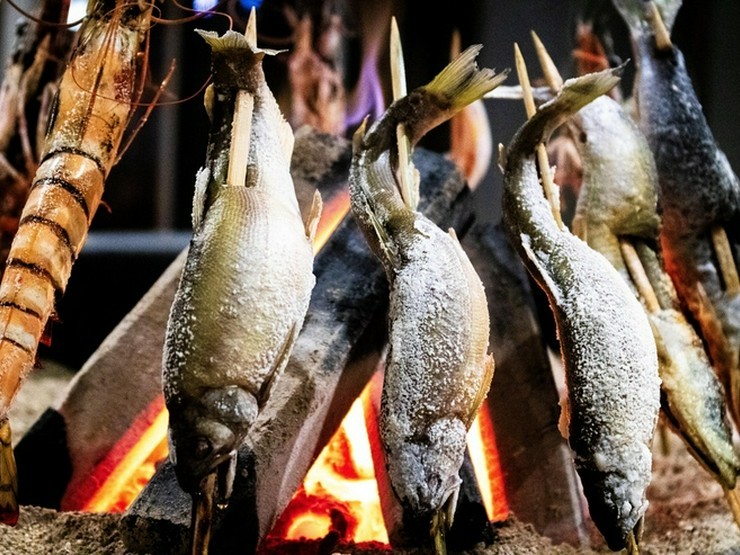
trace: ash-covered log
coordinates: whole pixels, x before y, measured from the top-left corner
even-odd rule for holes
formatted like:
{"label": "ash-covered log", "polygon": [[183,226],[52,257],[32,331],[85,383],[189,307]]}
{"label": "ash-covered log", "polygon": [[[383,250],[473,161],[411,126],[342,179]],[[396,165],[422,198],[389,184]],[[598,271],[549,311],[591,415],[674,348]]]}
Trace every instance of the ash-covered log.
{"label": "ash-covered log", "polygon": [[[301,483],[315,458],[334,432],[376,368],[386,335],[384,322],[388,295],[384,273],[351,218],[346,218],[316,258],[314,271],[317,281],[304,325],[286,369],[273,386],[270,397],[240,453],[234,491],[227,507],[215,515],[211,547],[217,553],[250,553],[266,535]],[[129,549],[139,552],[173,552],[173,547],[188,545],[191,499],[174,483],[174,475],[167,462],[122,519],[122,533]],[[419,151],[414,159],[422,177],[422,201],[419,209],[443,228],[453,227],[462,235],[472,220],[472,203],[463,182],[453,166],[440,155]]]}
{"label": "ash-covered log", "polygon": [[495,362],[494,376],[487,402],[493,423],[508,505],[519,519],[533,525],[537,531],[558,543],[565,542],[575,545],[587,544],[587,534],[584,521],[585,513],[569,448],[558,430],[559,400],[544,342],[537,320],[537,312],[526,273],[503,230],[492,225],[475,224],[461,242],[483,282],[488,297],[491,331],[490,346]]}

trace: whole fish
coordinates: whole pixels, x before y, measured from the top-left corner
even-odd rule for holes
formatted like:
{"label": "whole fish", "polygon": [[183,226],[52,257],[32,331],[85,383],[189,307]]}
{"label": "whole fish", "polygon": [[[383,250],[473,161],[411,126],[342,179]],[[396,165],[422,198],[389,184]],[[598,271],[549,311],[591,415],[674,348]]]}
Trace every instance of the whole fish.
{"label": "whole fish", "polygon": [[666,28],[661,28],[652,3],[638,0],[613,0],[629,27],[638,71],[635,87],[640,126],[647,138],[655,159],[658,173],[663,221],[661,236],[666,268],[674,281],[678,294],[699,324],[713,363],[718,370],[729,395],[731,411],[736,421],[740,423],[740,288],[730,286],[717,261],[719,253],[712,238],[718,230],[722,234],[737,227],[737,219],[740,215],[740,185],[724,154],[716,144],[686,70],[683,54],[666,38],[681,4],[681,0],[662,0],[656,4]]}
{"label": "whole fish", "polygon": [[[164,394],[170,417],[169,430],[171,454],[179,484],[194,497],[194,529],[199,518],[207,518],[215,499],[225,502],[230,495],[237,450],[268,397],[271,383],[285,366],[303,322],[314,283],[312,240],[320,210],[320,198],[317,193],[308,224],[302,220],[289,169],[294,137],[265,81],[261,60],[273,52],[257,48],[254,12],[245,36],[231,31],[220,37],[211,32],[200,32],[212,49],[213,86],[210,110],[212,119],[206,165],[197,175],[193,211],[194,233],[167,327],[163,360]],[[208,540],[193,538],[206,548]]]}
{"label": "whole fish", "polygon": [[[416,210],[418,195],[418,174],[410,161],[404,162],[403,140],[413,146],[425,133],[498,85],[506,77],[489,69],[478,70],[475,61],[481,46],[469,47],[428,84],[395,101],[368,131],[364,125],[355,134],[349,184],[352,210],[371,247],[384,266],[390,286],[389,348],[382,394],[379,426],[390,482],[405,511],[416,518],[432,537],[438,553],[444,552],[443,534],[451,522],[460,485],[459,470],[463,462],[467,431],[490,386],[494,363],[488,351],[489,324],[486,299],[482,284],[452,231],[447,234]],[[401,125],[405,136],[396,133]]]}
{"label": "whole fish", "polygon": [[54,308],[55,300],[63,295],[74,263],[85,242],[89,226],[102,197],[106,177],[117,160],[124,132],[134,109],[140,83],[145,40],[150,26],[151,6],[145,2],[132,3],[121,0],[89,0],[87,16],[78,33],[77,45],[60,81],[38,167],[12,243],[0,285],[0,426],[5,429],[0,434],[0,521],[14,523],[18,515],[15,497],[15,471],[7,412],[23,380],[33,367],[39,342]]}
{"label": "whole fish", "polygon": [[651,477],[651,442],[659,410],[660,384],[656,349],[648,320],[641,306],[624,281],[606,259],[556,223],[551,207],[543,195],[536,164],[536,147],[557,127],[588,103],[615,86],[619,79],[613,72],[608,71],[567,81],[555,99],[544,104],[516,134],[501,161],[504,172],[504,224],[526,267],[547,295],[555,317],[568,388],[569,440],[592,518],[612,550],[617,550],[639,542],[641,525],[648,504],[645,493]]}
{"label": "whole fish", "polygon": [[732,442],[732,432],[726,417],[724,391],[710,363],[700,338],[681,312],[678,299],[669,277],[662,267],[657,249],[660,221],[657,211],[657,172],[647,141],[634,122],[612,98],[601,96],[572,116],[577,129],[576,140],[583,164],[583,180],[574,223],[574,232],[605,257],[620,273],[638,296],[645,295],[640,286],[635,287],[631,273],[635,271],[624,255],[625,244],[632,245],[657,302],[652,304],[643,298],[655,335],[661,381],[661,406],[668,421],[684,441],[700,463],[707,468],[727,491],[734,489],[740,464]]}

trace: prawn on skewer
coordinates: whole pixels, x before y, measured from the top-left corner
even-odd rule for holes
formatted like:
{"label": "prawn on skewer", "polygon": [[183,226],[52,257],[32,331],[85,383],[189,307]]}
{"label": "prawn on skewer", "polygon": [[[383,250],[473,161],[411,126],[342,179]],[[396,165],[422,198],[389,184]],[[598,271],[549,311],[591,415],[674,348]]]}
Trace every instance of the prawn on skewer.
{"label": "prawn on skewer", "polygon": [[390,37],[395,101],[372,127],[361,126],[355,134],[349,183],[352,211],[369,244],[385,268],[390,287],[389,326],[389,350],[382,393],[379,426],[389,479],[402,508],[416,521],[406,525],[427,534],[437,553],[445,553],[445,532],[452,523],[460,482],[459,472],[466,447],[466,433],[489,388],[493,372],[493,360],[488,353],[489,326],[487,304],[483,286],[453,232],[445,233],[416,210],[418,199],[418,175],[410,158],[412,146],[427,132],[497,86],[507,76],[488,69],[479,70],[474,61],[481,47],[471,46],[446,67],[432,82],[405,95],[405,80],[395,19]]}
{"label": "prawn on skewer", "polygon": [[86,18],[79,31],[78,44],[61,79],[39,165],[10,250],[0,288],[0,418],[3,440],[0,449],[0,521],[14,523],[17,518],[16,481],[7,411],[24,378],[34,365],[37,347],[54,307],[55,299],[63,294],[74,262],[86,238],[89,225],[101,200],[105,178],[116,161],[123,133],[130,118],[138,87],[142,49],[150,24],[151,8],[148,4],[118,0],[91,0]]}
{"label": "prawn on skewer", "polygon": [[16,32],[17,40],[5,69],[0,91],[0,264],[3,268],[36,170],[58,80],[71,47],[72,32],[63,25],[67,18],[70,0],[45,0],[38,15],[38,20],[26,19],[19,23]]}

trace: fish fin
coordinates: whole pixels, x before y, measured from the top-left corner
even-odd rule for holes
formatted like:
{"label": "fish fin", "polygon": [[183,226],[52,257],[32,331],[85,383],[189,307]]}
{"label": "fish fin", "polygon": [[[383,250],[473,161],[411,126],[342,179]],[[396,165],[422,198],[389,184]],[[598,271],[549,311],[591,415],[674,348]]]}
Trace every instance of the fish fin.
{"label": "fish fin", "polygon": [[295,137],[292,129],[289,123],[283,119],[282,120],[278,127],[279,140],[284,157],[287,164],[290,164],[294,147]]}
{"label": "fish fin", "polygon": [[204,100],[203,98],[204,105],[209,121],[213,122],[213,111],[215,100],[215,90],[212,83],[206,87],[204,94]]}
{"label": "fish fin", "polygon": [[269,398],[270,392],[276,380],[287,364],[294,345],[300,330],[298,323],[293,323],[284,340],[283,344],[274,360],[266,379],[261,386],[257,397],[259,406],[262,407]]}
{"label": "fish fin", "polygon": [[740,526],[740,490],[739,492],[736,486],[732,488],[725,488],[725,496],[734,518],[736,525]]}
{"label": "fish fin", "polygon": [[0,426],[0,523],[14,526],[17,522],[19,514],[17,474],[16,464],[12,445],[11,432],[9,421],[6,417]]}
{"label": "fish fin", "polygon": [[479,99],[494,89],[504,81],[508,75],[508,69],[496,75],[494,70],[488,68],[478,69],[476,59],[483,45],[474,45],[469,47],[449,64],[429,83],[423,87],[424,90],[444,99],[448,103],[452,112],[449,117],[461,109]]}
{"label": "fish fin", "polygon": [[305,229],[308,239],[312,242],[314,241],[323,206],[322,198],[320,193],[317,188],[314,192],[309,213],[305,222]]}
{"label": "fish fin", "polygon": [[555,97],[538,108],[536,112],[517,132],[512,141],[508,151],[507,158],[511,160],[519,159],[534,152],[536,145],[547,140],[552,132],[567,120],[584,106],[610,90],[619,83],[623,67],[624,66],[566,80],[560,91]]}
{"label": "fish fin", "polygon": [[200,227],[206,212],[206,202],[208,187],[211,177],[210,170],[206,167],[202,167],[196,175],[195,186],[191,218],[194,231]]}
{"label": "fish fin", "polygon": [[485,355],[484,362],[483,360],[484,372],[483,379],[474,399],[473,404],[474,409],[471,414],[466,425],[469,428],[478,412],[481,405],[486,398],[489,392],[495,369],[495,363],[491,353]]}
{"label": "fish fin", "polygon": [[256,40],[257,33],[256,28],[256,10],[252,7],[246,29],[245,35],[232,30],[227,30],[225,34],[220,37],[216,31],[207,31],[199,29],[195,30],[211,47],[214,52],[223,51],[233,49],[246,49],[261,58],[265,55],[276,55],[286,51],[282,50],[265,49],[257,47]]}

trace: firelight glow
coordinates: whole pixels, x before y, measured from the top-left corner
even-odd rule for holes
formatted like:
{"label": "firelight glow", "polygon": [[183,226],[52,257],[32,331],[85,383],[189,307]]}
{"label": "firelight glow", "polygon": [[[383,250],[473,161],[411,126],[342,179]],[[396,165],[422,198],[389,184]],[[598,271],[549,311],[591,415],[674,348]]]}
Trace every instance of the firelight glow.
{"label": "firelight glow", "polygon": [[338,430],[324,448],[304,479],[304,483],[288,505],[273,530],[272,535],[289,539],[321,539],[331,531],[338,533],[344,541],[389,543],[383,519],[363,407],[364,399],[370,393],[367,387],[354,402]]}

